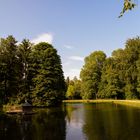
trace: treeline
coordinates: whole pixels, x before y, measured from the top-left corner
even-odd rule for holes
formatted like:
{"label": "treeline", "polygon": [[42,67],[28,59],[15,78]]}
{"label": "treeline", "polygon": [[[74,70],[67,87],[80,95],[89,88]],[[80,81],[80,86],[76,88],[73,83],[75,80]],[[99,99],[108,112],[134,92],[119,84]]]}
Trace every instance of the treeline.
{"label": "treeline", "polygon": [[140,99],[140,39],[139,37],[127,40],[124,49],[120,49],[113,51],[111,57],[106,57],[106,54],[102,51],[95,51],[85,58],[85,63],[80,73],[80,80],[75,77],[72,81],[68,77],[65,81],[64,79],[60,56],[57,54],[57,50],[51,45],[47,43],[43,42],[38,44],[32,44],[29,40],[25,39],[19,44],[13,36],[9,36],[6,38],[1,38],[0,41],[0,104],[19,104],[24,103],[26,99],[31,103],[36,106],[44,106],[55,105],[61,102],[64,98],[69,99],[104,99],[108,98],[117,99]]}
{"label": "treeline", "polygon": [[67,90],[65,98],[68,99],[81,99],[81,80],[77,79],[77,77],[74,77],[71,81],[68,76],[66,79],[66,84]]}
{"label": "treeline", "polygon": [[[125,47],[124,49],[120,49],[113,51],[111,57],[106,57],[106,54],[102,51],[95,51],[85,58],[85,63],[81,71],[80,75],[81,81],[80,94],[79,94],[81,98],[86,99],[104,99],[108,98],[115,99],[140,99],[140,39],[138,36],[137,38],[129,39],[126,42]],[[74,83],[73,85],[73,89],[70,83],[68,87],[67,94],[68,98],[73,98],[77,99],[73,95],[77,93],[75,92],[74,91]],[[70,90],[74,92],[69,92]],[[74,94],[69,94],[72,93]]]}
{"label": "treeline", "polygon": [[36,45],[32,44],[29,40],[25,39],[19,44],[18,44],[16,40],[13,36],[9,36],[6,38],[1,38],[0,41],[0,103],[3,104],[8,104],[6,103],[15,104],[19,104],[24,103],[26,99],[27,100],[34,105],[42,105],[47,106],[56,104],[60,102],[64,99],[66,87],[65,84],[62,68],[60,57],[57,53],[57,51],[52,45],[43,42]]}

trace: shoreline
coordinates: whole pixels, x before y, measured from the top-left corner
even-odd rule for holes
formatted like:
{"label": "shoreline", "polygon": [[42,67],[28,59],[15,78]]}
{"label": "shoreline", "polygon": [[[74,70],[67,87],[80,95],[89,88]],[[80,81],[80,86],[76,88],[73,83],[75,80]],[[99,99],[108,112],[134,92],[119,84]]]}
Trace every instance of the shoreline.
{"label": "shoreline", "polygon": [[63,100],[63,103],[111,103],[123,105],[126,105],[134,107],[140,107],[140,100],[119,100],[105,99],[98,99],[96,100]]}
{"label": "shoreline", "polygon": [[[139,107],[140,109],[140,100],[120,100],[104,99],[98,99],[96,100],[63,100],[62,103],[96,103],[94,104],[99,103],[112,103],[116,104],[125,105],[133,107]],[[15,112],[19,113],[23,112],[22,110],[22,106],[20,105],[5,105],[2,107],[4,112],[11,113],[9,112],[15,113]],[[32,106],[32,109],[37,108],[51,108],[53,107],[39,106]]]}

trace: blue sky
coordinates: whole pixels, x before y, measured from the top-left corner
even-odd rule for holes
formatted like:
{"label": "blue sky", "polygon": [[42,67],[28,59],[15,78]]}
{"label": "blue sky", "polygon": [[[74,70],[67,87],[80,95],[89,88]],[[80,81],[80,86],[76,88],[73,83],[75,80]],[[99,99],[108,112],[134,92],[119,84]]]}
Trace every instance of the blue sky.
{"label": "blue sky", "polygon": [[140,9],[138,5],[133,11],[126,13],[123,17],[119,19],[118,17],[123,5],[123,0],[0,0],[0,37],[6,37],[9,35],[13,35],[19,42],[25,38],[29,39],[33,42],[36,43],[40,41],[47,41],[53,44],[53,45],[58,51],[58,53],[61,57],[64,73],[65,77],[70,76],[71,78],[75,76],[79,77],[80,70],[84,63],[84,57],[88,56],[92,52],[97,50],[101,50],[105,52],[109,57],[112,51],[119,48],[124,48],[125,42],[128,38],[132,38],[140,35],[140,27],[139,29],[140,21]]}

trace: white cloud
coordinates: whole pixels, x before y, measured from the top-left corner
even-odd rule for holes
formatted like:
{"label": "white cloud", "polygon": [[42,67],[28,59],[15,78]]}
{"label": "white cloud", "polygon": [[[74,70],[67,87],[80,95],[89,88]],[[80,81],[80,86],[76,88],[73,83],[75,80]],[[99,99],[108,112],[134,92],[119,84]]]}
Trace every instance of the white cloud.
{"label": "white cloud", "polygon": [[63,66],[70,66],[71,64],[72,63],[68,61],[68,62],[63,63]]}
{"label": "white cloud", "polygon": [[63,46],[67,49],[73,49],[75,47],[68,45]]}
{"label": "white cloud", "polygon": [[80,74],[80,69],[78,69],[74,68],[76,69],[71,69],[67,70],[64,74],[65,74],[65,78],[67,77],[71,77],[69,78],[72,79],[76,76],[78,79]]}
{"label": "white cloud", "polygon": [[31,40],[32,43],[37,44],[41,42],[46,42],[50,44],[52,44],[53,39],[53,35],[50,33],[43,33],[45,34],[41,34],[39,35],[35,38]]}
{"label": "white cloud", "polygon": [[78,61],[82,61],[83,62],[84,61],[84,57],[78,56],[70,56],[69,59]]}

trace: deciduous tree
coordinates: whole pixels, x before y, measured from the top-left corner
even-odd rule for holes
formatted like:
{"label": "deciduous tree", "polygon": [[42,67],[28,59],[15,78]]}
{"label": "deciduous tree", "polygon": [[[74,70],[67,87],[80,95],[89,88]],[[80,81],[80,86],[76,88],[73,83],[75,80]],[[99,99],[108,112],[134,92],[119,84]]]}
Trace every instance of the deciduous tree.
{"label": "deciduous tree", "polygon": [[106,58],[106,56],[104,52],[100,51],[95,51],[85,58],[85,63],[81,71],[80,75],[82,82],[82,95],[83,99],[95,99],[98,92],[99,85],[101,78],[103,64]]}

